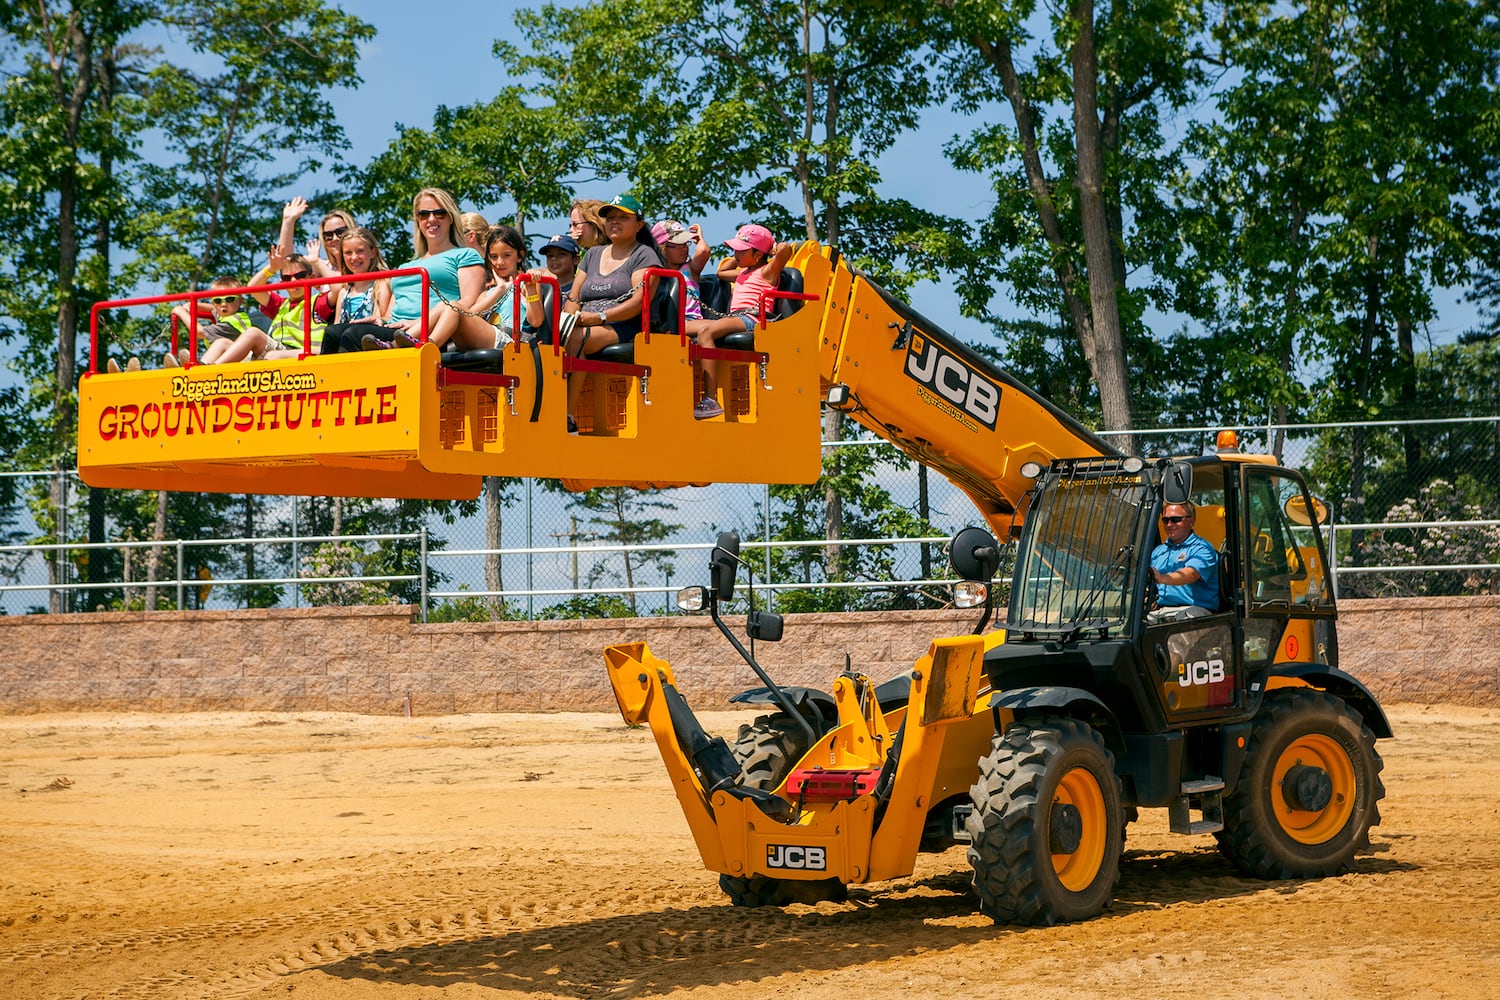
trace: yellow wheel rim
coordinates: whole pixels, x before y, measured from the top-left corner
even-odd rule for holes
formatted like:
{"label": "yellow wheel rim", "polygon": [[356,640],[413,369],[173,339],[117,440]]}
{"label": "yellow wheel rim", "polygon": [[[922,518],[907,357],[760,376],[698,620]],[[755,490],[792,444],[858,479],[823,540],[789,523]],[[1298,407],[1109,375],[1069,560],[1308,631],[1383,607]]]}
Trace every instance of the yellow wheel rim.
{"label": "yellow wheel rim", "polygon": [[[1276,761],[1271,792],[1271,805],[1278,824],[1285,833],[1300,844],[1316,845],[1328,841],[1343,829],[1353,812],[1357,783],[1354,767],[1348,754],[1337,740],[1323,734],[1305,734],[1287,746]],[[1296,809],[1289,805],[1282,791],[1288,772],[1298,765],[1319,768],[1327,773],[1331,787],[1331,796],[1326,806],[1319,810]]]}
{"label": "yellow wheel rim", "polygon": [[1076,850],[1069,854],[1052,854],[1054,870],[1064,888],[1071,892],[1079,892],[1088,888],[1097,876],[1103,864],[1108,835],[1107,813],[1103,791],[1094,775],[1087,769],[1078,766],[1065,773],[1057,790],[1054,804],[1070,804],[1078,810],[1082,828],[1081,839]]}

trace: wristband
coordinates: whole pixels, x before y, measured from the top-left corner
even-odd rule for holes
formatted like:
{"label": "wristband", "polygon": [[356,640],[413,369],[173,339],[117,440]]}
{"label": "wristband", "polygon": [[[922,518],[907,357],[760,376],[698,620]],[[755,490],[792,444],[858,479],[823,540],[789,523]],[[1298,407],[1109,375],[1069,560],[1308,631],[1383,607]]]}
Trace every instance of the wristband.
{"label": "wristband", "polygon": [[533,303],[535,302],[539,302],[541,297],[540,295],[536,293],[525,296],[525,301]]}

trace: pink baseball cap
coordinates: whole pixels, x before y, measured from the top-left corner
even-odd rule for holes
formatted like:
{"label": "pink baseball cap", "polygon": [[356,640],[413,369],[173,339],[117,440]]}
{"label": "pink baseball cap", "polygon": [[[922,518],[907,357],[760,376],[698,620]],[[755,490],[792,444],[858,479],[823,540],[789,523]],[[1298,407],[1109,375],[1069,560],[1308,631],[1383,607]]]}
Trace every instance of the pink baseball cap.
{"label": "pink baseball cap", "polygon": [[755,249],[765,253],[770,253],[775,245],[775,241],[770,231],[765,227],[755,224],[749,224],[741,227],[737,232],[735,238],[725,241],[726,245],[735,250]]}
{"label": "pink baseball cap", "polygon": [[669,244],[681,245],[690,243],[691,238],[686,228],[681,223],[671,220],[662,220],[653,225],[652,230],[653,238],[660,247]]}

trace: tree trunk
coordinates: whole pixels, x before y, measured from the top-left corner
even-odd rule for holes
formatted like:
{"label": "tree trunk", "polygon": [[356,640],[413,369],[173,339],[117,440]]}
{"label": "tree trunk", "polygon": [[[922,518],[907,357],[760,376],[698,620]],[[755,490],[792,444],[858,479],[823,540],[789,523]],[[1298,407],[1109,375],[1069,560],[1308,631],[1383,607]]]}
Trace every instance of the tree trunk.
{"label": "tree trunk", "polygon": [[501,501],[501,479],[495,476],[486,476],[484,480],[485,506],[485,543],[486,551],[484,563],[486,590],[492,592],[492,596],[487,597],[486,601],[491,621],[497,621],[503,619],[504,603],[503,597],[494,596],[503,586],[502,561],[498,550],[501,546],[502,524]]}
{"label": "tree trunk", "polygon": [[[1103,195],[1103,165],[1097,98],[1097,64],[1093,31],[1094,9],[1092,0],[1079,0],[1072,12],[1079,33],[1070,52],[1073,72],[1075,140],[1081,227],[1083,236],[1091,310],[1094,363],[1093,371],[1099,390],[1105,429],[1130,431],[1134,428],[1127,363],[1118,311],[1118,290],[1110,239],[1108,210]],[[1122,443],[1124,449],[1133,453],[1136,449],[1133,437]]]}
{"label": "tree trunk", "polygon": [[[157,587],[162,559],[162,548],[159,543],[149,548],[145,610],[155,610],[157,605]],[[157,508],[153,528],[152,540],[157,543],[164,541],[166,530],[169,492],[162,490],[157,492]]]}
{"label": "tree trunk", "polygon": [[1063,299],[1066,314],[1072,326],[1090,370],[1097,377],[1093,324],[1086,303],[1077,295],[1078,275],[1071,258],[1071,247],[1064,237],[1051,190],[1041,159],[1034,112],[1029,99],[1022,89],[1019,76],[1015,68],[1010,41],[1003,37],[992,44],[981,37],[970,40],[1000,76],[1003,90],[1011,106],[1021,143],[1021,156],[1030,195],[1039,222],[1052,253],[1054,276]]}
{"label": "tree trunk", "polygon": [[[844,538],[842,497],[836,485],[842,471],[842,457],[840,448],[830,447],[824,451],[824,475],[829,481],[825,488],[824,500],[825,514],[825,539],[830,543],[840,542]],[[829,544],[824,549],[824,566],[826,579],[831,582],[841,580],[841,544]],[[823,412],[822,433],[825,441],[836,442],[840,440],[842,413],[829,407]]]}

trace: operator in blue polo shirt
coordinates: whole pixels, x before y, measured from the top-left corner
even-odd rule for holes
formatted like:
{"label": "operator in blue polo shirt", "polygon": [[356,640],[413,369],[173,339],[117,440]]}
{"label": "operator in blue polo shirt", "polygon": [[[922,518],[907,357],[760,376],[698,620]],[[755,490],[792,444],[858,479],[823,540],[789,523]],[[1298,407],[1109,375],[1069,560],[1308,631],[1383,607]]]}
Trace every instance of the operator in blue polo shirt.
{"label": "operator in blue polo shirt", "polygon": [[1195,533],[1195,506],[1190,502],[1163,505],[1161,519],[1166,539],[1153,550],[1151,556],[1152,575],[1157,585],[1157,604],[1147,617],[1152,622],[1169,621],[1203,616],[1216,612],[1219,604],[1218,557],[1212,545]]}

